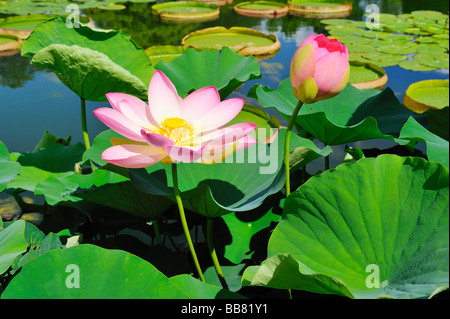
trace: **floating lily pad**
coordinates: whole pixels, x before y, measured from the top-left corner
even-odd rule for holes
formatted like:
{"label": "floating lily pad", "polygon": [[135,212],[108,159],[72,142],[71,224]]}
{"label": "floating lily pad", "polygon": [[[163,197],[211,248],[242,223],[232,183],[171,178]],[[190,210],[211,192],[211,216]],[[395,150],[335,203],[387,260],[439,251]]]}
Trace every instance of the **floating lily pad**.
{"label": "floating lily pad", "polygon": [[386,84],[388,80],[386,73],[382,68],[372,64],[368,63],[363,63],[352,61],[350,64],[350,76],[349,83],[355,87],[361,89],[367,89],[372,88],[382,90]]}
{"label": "floating lily pad", "polygon": [[439,52],[443,53],[444,52],[446,51],[445,48],[444,48],[438,44],[418,44],[416,47],[416,51],[420,53]]}
{"label": "floating lily pad", "polygon": [[445,34],[437,34],[432,36],[432,38],[434,38],[440,40],[449,40],[449,34],[447,33]]}
{"label": "floating lily pad", "polygon": [[203,49],[212,49],[219,50],[225,46],[242,55],[264,55],[277,52],[280,48],[280,43],[277,37],[273,34],[268,35],[259,31],[253,29],[242,27],[233,27],[229,29],[222,27],[214,27],[196,31],[195,31],[187,35],[182,39],[181,44],[186,46]]}
{"label": "floating lily pad", "polygon": [[351,45],[346,45],[350,53],[366,53],[373,52],[373,46],[366,44],[349,44]]}
{"label": "floating lily pad", "polygon": [[420,62],[414,59],[413,60],[409,60],[403,61],[398,64],[401,68],[408,70],[415,71],[431,71],[436,70],[436,68],[427,66],[419,63]]}
{"label": "floating lily pad", "polygon": [[345,4],[333,2],[317,1],[290,0],[288,2],[289,14],[295,15],[299,15],[308,18],[334,18],[345,17],[351,14],[352,8],[352,3]]}
{"label": "floating lily pad", "polygon": [[418,35],[427,35],[428,33],[424,31],[423,31],[419,28],[407,28],[402,31],[407,34]]}
{"label": "floating lily pad", "polygon": [[114,11],[118,10],[122,10],[126,9],[126,7],[125,5],[110,3],[107,4],[98,6],[98,9],[105,10],[110,10]]}
{"label": "floating lily pad", "polygon": [[413,58],[420,63],[425,66],[437,69],[448,69],[449,67],[449,56],[447,53],[431,52],[429,54],[425,53],[417,55]]}
{"label": "floating lily pad", "polygon": [[383,34],[379,36],[379,39],[386,41],[405,42],[410,42],[414,40],[414,37],[412,36],[401,34]]}
{"label": "floating lily pad", "polygon": [[319,21],[323,24],[330,25],[338,25],[336,26],[345,25],[355,25],[353,24],[357,21],[346,19],[340,19],[334,18],[331,18],[327,19],[323,19]]}
{"label": "floating lily pad", "polygon": [[402,55],[405,54],[412,54],[416,52],[416,50],[414,46],[410,46],[408,45],[404,46],[400,45],[384,45],[376,48],[376,51],[388,54]]}
{"label": "floating lily pad", "polygon": [[53,15],[28,15],[26,16],[15,16],[6,18],[0,21],[0,34],[2,33],[14,35],[21,39],[27,38],[31,33],[37,24],[48,20],[57,17]]}
{"label": "floating lily pad", "polygon": [[420,114],[430,109],[441,109],[449,105],[449,80],[424,80],[411,84],[406,91],[403,103],[405,107],[415,112]]}
{"label": "floating lily pad", "polygon": [[183,46],[167,45],[158,45],[154,46],[151,46],[144,51],[149,55],[152,65],[156,65],[160,61],[167,63],[171,61],[177,57],[182,55],[187,49],[187,48]]}
{"label": "floating lily pad", "polygon": [[432,43],[436,44],[439,43],[438,39],[433,37],[420,37],[416,39],[416,42],[419,43]]}
{"label": "floating lily pad", "polygon": [[209,5],[205,3],[201,2],[196,2],[179,1],[175,2],[169,2],[156,4],[152,6],[152,14],[159,16],[163,22],[185,23],[186,22],[199,22],[210,21],[218,19],[220,14],[220,11],[217,5],[211,4]]}
{"label": "floating lily pad", "polygon": [[8,52],[16,53],[20,51],[21,45],[21,41],[15,36],[8,34],[0,34],[0,56],[4,54],[1,53],[3,52],[10,53]]}
{"label": "floating lily pad", "polygon": [[337,40],[346,45],[367,45],[372,44],[373,40],[368,38],[362,37],[349,36],[343,35],[345,36],[330,36],[327,38],[337,38]]}
{"label": "floating lily pad", "polygon": [[407,59],[407,56],[403,55],[396,55],[377,52],[374,52],[363,55],[363,58],[367,59],[372,63],[377,65],[381,67],[385,67],[397,65],[398,63]]}
{"label": "floating lily pad", "polygon": [[351,26],[332,26],[328,28],[328,30],[331,35],[338,36],[358,36],[362,35],[365,31],[363,29]]}
{"label": "floating lily pad", "polygon": [[247,2],[242,2],[236,5],[234,9],[236,13],[247,16],[260,17],[281,17],[287,14],[289,10],[287,4],[278,2],[264,1],[253,1],[249,2],[245,1]]}

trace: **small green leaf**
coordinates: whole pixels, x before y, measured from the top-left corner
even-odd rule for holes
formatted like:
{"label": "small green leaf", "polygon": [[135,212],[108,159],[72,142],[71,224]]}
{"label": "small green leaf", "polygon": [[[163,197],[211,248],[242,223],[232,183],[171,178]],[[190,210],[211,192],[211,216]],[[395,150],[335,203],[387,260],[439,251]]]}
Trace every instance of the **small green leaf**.
{"label": "small green leaf", "polygon": [[194,49],[189,49],[182,55],[167,63],[160,61],[155,67],[169,77],[177,89],[180,96],[183,97],[194,89],[199,89],[206,86],[213,86],[217,88],[222,99],[223,99],[245,82],[261,77],[260,66],[253,56],[245,57],[232,51],[231,49],[225,47],[221,50],[203,51],[198,52]]}
{"label": "small green leaf", "polygon": [[24,234],[25,232],[25,221],[19,219],[10,225],[5,229],[0,229],[0,275],[6,272],[13,263],[16,257],[23,253],[27,250],[27,245]]}

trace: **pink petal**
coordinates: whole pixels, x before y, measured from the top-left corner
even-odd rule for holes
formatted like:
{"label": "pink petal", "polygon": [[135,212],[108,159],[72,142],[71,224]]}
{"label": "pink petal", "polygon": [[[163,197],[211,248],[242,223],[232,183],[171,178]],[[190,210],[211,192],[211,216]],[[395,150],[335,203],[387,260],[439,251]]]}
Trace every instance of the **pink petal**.
{"label": "pink petal", "polygon": [[175,142],[171,140],[171,139],[156,133],[150,133],[142,129],[141,134],[147,142],[150,145],[157,148],[162,148],[166,146],[170,146],[175,144]]}
{"label": "pink petal", "polygon": [[134,122],[143,125],[150,124],[153,126],[158,125],[151,115],[149,106],[143,101],[131,95],[126,94],[122,93],[107,93],[106,96],[112,107]]}
{"label": "pink petal", "polygon": [[316,42],[318,47],[320,48],[322,47],[326,47],[330,42],[328,38],[324,35],[322,34],[318,34],[320,35],[317,35],[314,41]]}
{"label": "pink petal", "polygon": [[105,150],[102,154],[102,159],[115,165],[128,168],[143,168],[157,163],[163,159],[166,155],[161,149],[157,149],[153,147],[146,145],[144,146],[140,145],[126,144],[111,147]]}
{"label": "pink petal", "polygon": [[245,149],[257,143],[256,139],[251,136],[252,135],[248,135],[238,140],[227,144],[215,143],[211,142],[206,145],[201,158],[201,163],[208,164],[212,164],[221,162],[231,155],[235,152]]}
{"label": "pink petal", "polygon": [[123,115],[123,114],[116,110],[111,108],[104,107],[94,110],[93,112],[97,117],[101,121],[107,126],[123,136],[128,138],[132,140],[146,142],[146,140],[141,136],[140,132],[142,128],[137,124]]}
{"label": "pink petal", "polygon": [[180,109],[179,104],[182,100],[179,96],[176,89],[172,83],[163,72],[157,70],[153,75],[149,85],[148,96],[148,101],[151,113],[156,122],[159,123],[163,122],[166,118],[179,117]]}
{"label": "pink petal", "polygon": [[199,118],[199,123],[201,126],[203,131],[217,128],[226,124],[232,120],[241,110],[244,104],[244,100],[240,98],[232,98],[221,102],[217,104],[211,108]]}
{"label": "pink petal", "polygon": [[228,144],[233,143],[252,133],[257,127],[255,124],[248,122],[231,125],[227,127],[223,127],[205,132],[197,138],[200,140],[199,144],[204,145],[211,143],[215,145],[224,145]]}
{"label": "pink petal", "polygon": [[332,90],[341,80],[346,72],[348,67],[348,60],[346,60],[345,56],[339,52],[333,52],[318,60],[316,64],[316,68],[315,72],[314,79],[319,89],[318,96],[319,97],[326,94]]}
{"label": "pink petal", "polygon": [[327,44],[325,48],[330,52],[342,52],[343,50],[343,45],[339,42],[329,42],[331,43]]}
{"label": "pink petal", "polygon": [[290,66],[290,76],[293,87],[297,88],[307,79],[314,76],[315,67],[316,61],[315,53],[316,50],[312,44],[308,45],[299,47],[294,54]]}
{"label": "pink petal", "polygon": [[236,149],[236,152],[247,148],[257,143],[257,141],[252,135],[248,135],[242,138],[238,141],[238,145]]}
{"label": "pink petal", "polygon": [[195,91],[187,96],[180,104],[180,113],[181,117],[189,122],[195,122],[203,116],[207,112],[220,102],[220,95],[215,87],[209,86],[211,87],[205,87]]}
{"label": "pink petal", "polygon": [[176,161],[188,163],[189,162],[193,162],[198,160],[201,158],[204,148],[204,146],[196,149],[187,147],[172,145],[173,146],[168,145],[163,148],[165,153],[173,160]]}
{"label": "pink petal", "polygon": [[317,36],[317,35],[313,33],[313,34],[310,35],[304,40],[303,41],[300,45],[299,47],[310,44],[313,44],[314,43]]}

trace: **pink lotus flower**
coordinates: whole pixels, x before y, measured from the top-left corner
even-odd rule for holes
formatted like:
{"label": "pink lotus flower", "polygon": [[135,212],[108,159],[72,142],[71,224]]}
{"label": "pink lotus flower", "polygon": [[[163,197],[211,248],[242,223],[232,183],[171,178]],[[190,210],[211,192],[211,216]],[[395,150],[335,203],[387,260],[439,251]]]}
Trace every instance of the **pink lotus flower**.
{"label": "pink lotus flower", "polygon": [[298,99],[304,103],[312,103],[316,101],[330,98],[340,93],[345,87],[349,79],[350,72],[348,52],[347,47],[343,45],[335,39],[328,39],[322,34],[318,35],[312,34],[304,40],[296,51],[291,61],[290,72],[291,81],[294,89],[294,94]]}
{"label": "pink lotus flower", "polygon": [[225,127],[241,110],[244,104],[244,100],[239,98],[232,98],[221,102],[217,89],[213,87],[202,88],[190,94],[184,99],[180,97],[171,81],[160,71],[156,71],[151,80],[148,92],[148,105],[143,101],[131,95],[120,93],[107,93],[106,96],[113,108],[103,107],[95,110],[94,114],[106,125],[128,139],[111,139],[113,146],[105,150],[102,154],[102,159],[115,165],[130,168],[141,168],[149,166],[161,161],[167,165],[177,161],[184,162],[199,162],[208,164],[220,162],[235,151],[246,148],[256,143],[255,139],[249,134],[255,130],[256,125],[252,123],[242,123]]}

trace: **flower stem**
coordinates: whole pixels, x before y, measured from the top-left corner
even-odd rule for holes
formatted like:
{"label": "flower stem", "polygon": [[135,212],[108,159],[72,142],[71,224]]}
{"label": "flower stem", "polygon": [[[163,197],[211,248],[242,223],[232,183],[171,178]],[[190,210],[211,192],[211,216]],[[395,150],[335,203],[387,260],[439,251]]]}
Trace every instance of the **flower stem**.
{"label": "flower stem", "polygon": [[87,129],[86,114],[86,103],[84,98],[80,98],[81,100],[81,113],[82,129],[83,137],[85,145],[86,150],[88,150],[90,147],[90,143]]}
{"label": "flower stem", "polygon": [[283,161],[286,169],[286,180],[285,184],[286,192],[286,198],[290,193],[290,182],[289,161],[289,149],[290,137],[294,123],[299,111],[303,104],[304,103],[299,100],[291,117],[289,121],[287,129],[285,138],[284,151],[284,157]]}
{"label": "flower stem", "polygon": [[216,272],[223,288],[229,290],[228,286],[220,266],[215,250],[213,242],[213,219],[211,218],[207,218],[207,242],[209,250],[214,266]]}
{"label": "flower stem", "polygon": [[173,185],[175,197],[179,212],[182,225],[188,244],[194,263],[200,279],[202,282],[206,282],[205,280],[200,266],[198,260],[192,241],[187,223],[185,214],[184,209],[181,198],[178,183],[177,164],[173,163],[172,165],[172,171]]}
{"label": "flower stem", "polygon": [[324,159],[325,165],[324,163],[325,168],[324,166],[325,171],[329,169],[330,167],[330,159],[328,154]]}
{"label": "flower stem", "polygon": [[154,229],[155,235],[158,245],[162,245],[162,244],[159,228],[159,224],[157,220],[156,219],[152,221],[152,224]]}

